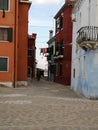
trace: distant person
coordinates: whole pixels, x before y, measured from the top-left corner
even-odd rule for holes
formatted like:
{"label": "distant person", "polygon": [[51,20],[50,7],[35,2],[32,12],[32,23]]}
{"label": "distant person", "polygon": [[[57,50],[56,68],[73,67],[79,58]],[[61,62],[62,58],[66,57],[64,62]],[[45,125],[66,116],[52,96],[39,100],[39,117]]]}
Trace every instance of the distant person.
{"label": "distant person", "polygon": [[41,78],[40,72],[41,71],[37,71],[37,80],[40,81],[40,76]]}

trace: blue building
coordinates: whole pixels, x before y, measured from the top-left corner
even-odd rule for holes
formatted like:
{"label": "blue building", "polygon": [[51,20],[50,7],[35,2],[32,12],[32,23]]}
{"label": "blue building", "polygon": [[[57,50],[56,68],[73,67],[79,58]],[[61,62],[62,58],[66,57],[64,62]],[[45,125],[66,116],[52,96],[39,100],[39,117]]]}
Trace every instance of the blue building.
{"label": "blue building", "polygon": [[86,97],[91,98],[98,98],[98,0],[77,0],[72,13],[73,29],[73,33],[72,52],[72,69],[71,84],[71,88],[75,91],[82,94]]}

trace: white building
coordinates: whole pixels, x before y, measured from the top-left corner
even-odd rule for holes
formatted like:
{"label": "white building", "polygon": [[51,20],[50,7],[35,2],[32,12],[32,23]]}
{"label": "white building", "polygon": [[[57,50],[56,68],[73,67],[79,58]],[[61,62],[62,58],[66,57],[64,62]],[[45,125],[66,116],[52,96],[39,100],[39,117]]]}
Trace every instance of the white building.
{"label": "white building", "polygon": [[54,81],[55,67],[54,59],[55,51],[55,37],[53,36],[53,32],[54,31],[50,30],[49,37],[49,41],[47,42],[48,46],[49,54],[47,57],[48,65],[48,80],[53,81]]}
{"label": "white building", "polygon": [[71,84],[71,88],[75,91],[81,93],[85,96],[89,98],[98,98],[98,0],[77,0],[72,13],[73,27],[73,37],[72,56],[72,71]]}

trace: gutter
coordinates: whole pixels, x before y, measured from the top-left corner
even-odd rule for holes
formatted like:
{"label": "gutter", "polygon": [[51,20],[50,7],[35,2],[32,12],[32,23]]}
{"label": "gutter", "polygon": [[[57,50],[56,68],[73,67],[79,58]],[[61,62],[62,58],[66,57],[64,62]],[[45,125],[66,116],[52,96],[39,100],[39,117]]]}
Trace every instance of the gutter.
{"label": "gutter", "polygon": [[13,67],[14,72],[13,79],[13,88],[17,87],[16,86],[15,81],[16,83],[16,16],[17,10],[16,12],[17,6],[17,0],[15,0],[14,14],[14,67],[13,65],[14,69]]}

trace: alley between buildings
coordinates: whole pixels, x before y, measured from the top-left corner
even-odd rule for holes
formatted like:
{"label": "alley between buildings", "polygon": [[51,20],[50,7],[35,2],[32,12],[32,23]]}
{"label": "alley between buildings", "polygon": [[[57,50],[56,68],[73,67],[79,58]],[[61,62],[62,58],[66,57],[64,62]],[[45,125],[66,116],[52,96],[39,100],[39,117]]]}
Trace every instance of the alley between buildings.
{"label": "alley between buildings", "polygon": [[75,94],[72,90],[70,90],[68,86],[65,86],[55,83],[40,79],[42,80],[38,81],[36,80],[30,81],[29,80],[29,85],[26,87],[22,86],[17,88],[8,88],[0,87],[0,130],[51,130],[98,130],[98,115],[95,113],[98,113],[98,101],[96,100],[90,100],[85,98],[80,95]]}

